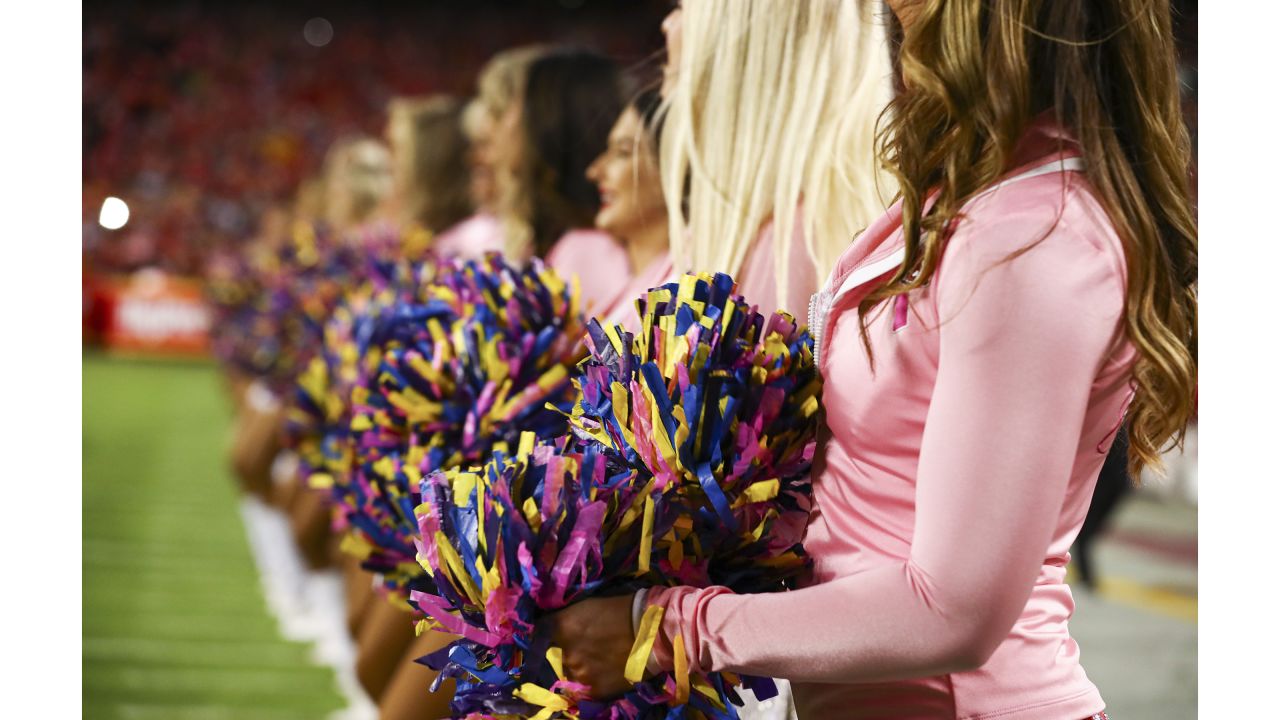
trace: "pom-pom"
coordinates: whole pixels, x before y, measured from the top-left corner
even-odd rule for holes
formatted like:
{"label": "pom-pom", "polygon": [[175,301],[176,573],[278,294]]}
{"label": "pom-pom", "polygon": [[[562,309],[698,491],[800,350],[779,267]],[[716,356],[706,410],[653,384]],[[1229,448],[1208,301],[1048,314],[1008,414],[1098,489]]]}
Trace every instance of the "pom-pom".
{"label": "pom-pom", "polygon": [[[540,443],[527,435],[514,455],[499,452],[483,470],[441,471],[422,479],[419,560],[432,575],[434,588],[413,592],[410,600],[429,618],[425,623],[463,638],[423,661],[459,682],[453,705],[455,716],[656,718],[671,716],[733,718],[735,675],[672,673],[640,683],[622,698],[606,704],[586,700],[588,690],[568,681],[538,622],[542,616],[585,596],[618,594],[649,586],[724,584],[740,592],[764,592],[788,588],[807,561],[798,543],[809,510],[809,468],[815,444],[820,386],[808,334],[783,312],[764,318],[732,294],[735,286],[726,275],[698,275],[649,291],[639,304],[644,334],[636,339],[618,326],[589,325],[591,353],[574,382],[579,394],[571,413],[574,435]],[[766,695],[768,680],[748,681]],[[635,654],[647,658],[649,646],[640,642]]]}
{"label": "pom-pom", "polygon": [[361,363],[361,376],[352,392],[351,432],[353,456],[350,474],[335,479],[334,494],[352,528],[343,546],[363,559],[363,567],[382,574],[389,590],[401,592],[424,573],[414,557],[418,526],[414,513],[422,477],[438,469],[484,464],[494,450],[508,447],[526,430],[540,437],[553,437],[566,432],[566,414],[573,396],[569,376],[574,365],[586,354],[576,294],[538,260],[522,270],[509,266],[494,253],[481,261],[455,265],[421,288],[414,301],[385,308],[374,321]]}
{"label": "pom-pom", "polygon": [[[593,356],[584,366],[571,422],[576,432],[595,439],[653,475],[656,492],[667,496],[666,515],[656,518],[655,535],[662,538],[674,528],[669,567],[662,570],[686,585],[722,584],[741,592],[761,592],[781,581],[793,579],[806,565],[798,545],[808,518],[810,491],[809,471],[816,443],[821,382],[813,357],[813,338],[785,311],[763,316],[733,294],[735,287],[728,275],[686,275],[678,282],[650,290],[639,303],[643,332],[634,338],[619,326],[590,325],[588,342]],[[689,570],[674,558],[697,537],[698,556],[709,561],[703,578],[696,562]]]}
{"label": "pom-pom", "polygon": [[373,255],[364,281],[350,290],[337,305],[324,325],[321,348],[298,377],[285,419],[285,444],[299,456],[299,476],[305,485],[317,489],[331,489],[335,478],[343,478],[350,472],[353,453],[351,432],[351,396],[361,376],[360,358],[367,358],[372,333],[381,312],[399,302],[413,303],[419,290],[431,282],[439,269],[437,259],[429,257],[421,261],[386,259]]}
{"label": "pom-pom", "polygon": [[380,284],[379,276],[406,262],[420,262],[427,259],[430,234],[420,229],[399,230],[387,225],[373,225],[343,234],[334,233],[326,225],[296,221],[286,242],[274,247],[262,245],[253,248],[243,257],[221,266],[209,290],[214,306],[213,349],[216,356],[235,371],[264,380],[283,397],[288,397],[296,380],[320,351],[325,324],[336,306],[354,289],[366,282]]}

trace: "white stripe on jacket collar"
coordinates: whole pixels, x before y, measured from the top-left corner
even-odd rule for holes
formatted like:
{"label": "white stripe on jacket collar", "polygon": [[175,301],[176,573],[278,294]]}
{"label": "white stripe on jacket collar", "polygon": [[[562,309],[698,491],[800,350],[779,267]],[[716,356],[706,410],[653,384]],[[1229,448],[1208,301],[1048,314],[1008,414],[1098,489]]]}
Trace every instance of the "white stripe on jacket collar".
{"label": "white stripe on jacket collar", "polygon": [[[810,336],[814,339],[814,362],[820,367],[828,316],[832,307],[845,295],[854,289],[891,271],[901,265],[905,257],[905,247],[899,247],[887,255],[872,262],[854,268],[833,293],[827,285],[811,296],[808,315]],[[1078,157],[1056,159],[1023,172],[1002,181],[970,199],[966,205],[1003,187],[1018,181],[1056,172],[1082,171],[1086,168],[1083,159]]]}

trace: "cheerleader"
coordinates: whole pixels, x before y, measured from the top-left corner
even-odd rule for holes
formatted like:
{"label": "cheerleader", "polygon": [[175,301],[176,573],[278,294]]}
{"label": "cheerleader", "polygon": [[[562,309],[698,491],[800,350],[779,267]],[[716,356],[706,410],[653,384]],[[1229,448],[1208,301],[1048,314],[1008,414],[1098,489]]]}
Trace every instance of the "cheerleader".
{"label": "cheerleader", "polygon": [[[355,259],[349,277],[328,279],[347,285],[336,288],[333,297],[322,300],[333,305],[342,294],[351,290],[363,274],[365,256],[376,253],[399,253],[400,232],[385,223],[387,204],[402,197],[401,207],[424,213],[424,208],[408,206],[406,194],[411,176],[397,170],[392,153],[386,145],[371,138],[351,138],[338,141],[326,159],[324,198],[323,231],[328,234],[333,252],[342,252],[341,248],[355,249],[350,255]],[[279,454],[279,433],[284,417],[277,416],[272,446],[277,467],[277,485],[287,494],[291,528],[295,542],[310,570],[322,570],[342,561],[332,534],[330,505],[324,492],[312,492],[300,484],[296,475],[297,461],[291,454]],[[297,340],[310,346],[295,348],[299,364],[286,378],[290,394],[298,375],[322,342],[321,327],[328,313],[315,319],[316,329]],[[267,445],[266,439],[259,439],[261,445]],[[315,299],[299,298],[304,302]]]}
{"label": "cheerleader", "polygon": [[531,63],[524,86],[495,129],[493,154],[499,190],[499,200],[507,236],[507,255],[512,258],[542,257],[563,276],[578,281],[585,311],[589,314],[604,309],[631,275],[626,253],[614,239],[591,227],[601,204],[597,188],[585,175],[588,165],[605,150],[610,129],[624,107],[621,72],[613,61],[588,51],[560,49],[546,52]]}
{"label": "cheerleader", "polygon": [[385,136],[391,151],[393,186],[390,217],[406,236],[416,227],[437,236],[470,215],[473,209],[473,200],[467,184],[461,180],[469,176],[470,143],[463,126],[464,103],[452,97],[438,95],[423,98],[409,97],[394,98],[388,105],[388,119]]}
{"label": "cheerleader", "polygon": [[[692,671],[728,670],[790,678],[801,718],[1000,718],[1004,720],[1074,720],[1105,717],[1103,700],[1085,673],[1067,625],[1074,607],[1065,578],[1071,542],[1081,527],[1095,480],[1124,417],[1132,471],[1158,464],[1161,447],[1181,437],[1193,408],[1196,371],[1196,226],[1188,188],[1190,145],[1181,116],[1168,2],[1085,0],[1068,4],[1018,0],[890,1],[902,29],[902,92],[885,118],[883,157],[900,181],[900,200],[850,245],[815,302],[813,325],[823,375],[826,424],[815,461],[813,510],[804,544],[816,561],[806,588],[772,595],[735,595],[724,588],[653,589],[636,604],[664,609],[649,669],[672,670],[674,641],[681,637]],[[622,671],[633,642],[631,598],[584,601],[556,616],[556,636],[571,676],[607,696],[625,688]]]}
{"label": "cheerleader", "polygon": [[[266,275],[260,320],[272,335],[253,338],[275,349],[266,374],[251,386],[244,411],[238,416],[233,454],[234,468],[258,491],[242,504],[247,532],[261,572],[269,605],[280,621],[283,635],[293,640],[316,640],[315,658],[340,669],[350,664],[354,650],[344,628],[342,577],[330,569],[337,553],[329,528],[330,516],[325,498],[303,489],[296,476],[297,462],[291,452],[281,452],[285,397],[290,396],[299,373],[321,346],[320,328],[327,306],[341,295],[344,282],[352,281],[360,253],[352,244],[365,238],[354,230],[369,222],[384,203],[393,185],[389,153],[375,139],[358,137],[339,140],[327,154],[323,182],[318,188],[308,184],[299,194],[299,209],[305,211],[304,203],[321,216],[297,212],[289,244],[277,254]],[[368,702],[355,693],[350,696],[353,702]]]}
{"label": "cheerleader", "polygon": [[595,220],[595,227],[615,238],[624,246],[633,274],[601,312],[601,322],[619,323],[636,333],[640,330],[635,301],[648,290],[669,281],[673,274],[669,250],[669,227],[666,205],[659,180],[658,143],[661,132],[661,97],[656,90],[647,90],[634,97],[620,116],[610,132],[607,148],[587,169],[587,177],[596,184],[601,201]]}
{"label": "cheerleader", "polygon": [[890,99],[892,70],[885,35],[859,3],[832,0],[786,3],[757,0],[691,0],[673,10],[662,25],[667,42],[666,90],[669,106],[662,138],[662,182],[671,218],[671,250],[678,269],[722,271],[735,277],[746,300],[768,311],[780,308],[803,318],[810,297],[847,242],[883,212],[895,186],[875,157],[875,122]]}
{"label": "cheerleader", "polygon": [[470,145],[468,156],[469,174],[468,191],[476,213],[447,230],[435,240],[435,250],[442,256],[466,260],[481,258],[485,252],[503,252],[506,248],[501,221],[497,218],[498,188],[493,158],[494,134],[497,124],[516,99],[531,63],[546,51],[542,46],[526,46],[502,51],[489,60],[479,74],[477,84],[478,94],[466,107],[463,118],[463,128]]}
{"label": "cheerleader", "polygon": [[[622,80],[615,62],[585,50],[526,50],[531,56],[525,75],[493,129],[489,159],[493,164],[508,258],[542,257],[563,276],[577,278],[587,314],[607,309],[631,276],[627,253],[610,235],[590,228],[601,206],[598,189],[586,176],[587,166],[605,150],[611,126],[622,110]],[[412,661],[450,643],[453,637],[432,631],[412,641],[403,657],[391,667],[391,677],[377,696],[383,718],[447,717],[452,680],[438,693],[427,692],[435,673]],[[364,653],[365,639],[363,630],[357,672],[363,680],[376,681],[386,655]],[[369,631],[378,626],[392,627],[385,610],[378,610],[381,619],[369,621]]]}
{"label": "cheerleader", "polygon": [[[390,148],[393,190],[386,205],[385,218],[359,230],[384,246],[369,249],[393,260],[421,260],[434,246],[434,235],[456,224],[472,211],[471,198],[466,185],[458,179],[467,177],[468,142],[462,128],[463,103],[444,95],[423,98],[397,97],[389,103],[385,138]],[[347,629],[357,641],[356,671],[363,688],[375,701],[413,637],[409,612],[382,601],[372,587],[373,578],[353,555],[337,553],[344,580]],[[308,514],[301,519],[309,533],[300,541],[326,549],[332,545],[329,503],[323,494],[317,494],[306,503]]]}
{"label": "cheerleader", "polygon": [[[337,141],[326,156],[322,194],[323,216],[297,216],[296,222],[306,223],[319,219],[331,233],[340,236],[370,220],[388,196],[392,186],[389,154],[385,146],[372,138],[354,137]],[[271,466],[280,451],[279,430],[282,424],[281,396],[290,390],[294,378],[301,367],[284,367],[316,348],[292,347],[305,341],[296,337],[297,343],[285,338],[280,340],[284,350],[298,357],[276,361],[279,366],[272,381],[263,379],[252,383],[246,391],[245,409],[237,419],[232,448],[232,466],[245,487],[265,498],[271,491]],[[281,281],[288,282],[289,267],[276,269],[285,275]]]}

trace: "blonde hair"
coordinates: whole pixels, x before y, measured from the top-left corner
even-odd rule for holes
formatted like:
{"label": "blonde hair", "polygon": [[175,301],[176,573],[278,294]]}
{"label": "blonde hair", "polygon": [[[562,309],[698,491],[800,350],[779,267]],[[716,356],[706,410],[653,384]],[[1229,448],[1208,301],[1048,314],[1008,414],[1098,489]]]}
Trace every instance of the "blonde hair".
{"label": "blonde hair", "polygon": [[892,66],[882,20],[872,10],[879,5],[859,0],[687,0],[683,7],[683,47],[662,137],[662,181],[671,220],[671,248],[678,267],[738,274],[763,225],[772,220],[779,298],[787,296],[789,247],[801,203],[805,246],[819,278],[825,276],[856,234],[882,213],[897,189],[891,177],[881,171],[876,152],[876,122],[892,95]]}
{"label": "blonde hair", "polygon": [[[529,45],[504,50],[491,57],[481,70],[477,79],[477,94],[467,105],[462,118],[464,130],[473,143],[493,140],[484,136],[492,134],[495,126],[517,100],[522,96],[530,66],[551,48],[544,45]],[[503,196],[508,192],[495,170],[495,181],[498,185],[495,199],[508,252],[514,258],[527,253],[527,241],[514,242],[512,238],[527,238],[531,233],[527,222],[508,212],[502,211],[502,205],[509,200]]]}
{"label": "blonde hair", "polygon": [[478,127],[486,115],[491,122],[501,117],[511,105],[523,92],[524,84],[530,65],[549,50],[547,45],[530,45],[508,49],[495,54],[481,70],[477,79],[477,96],[469,103],[464,116],[464,127],[470,136],[474,138]]}
{"label": "blonde hair", "polygon": [[298,185],[291,210],[291,214],[294,219],[308,221],[313,221],[321,217],[324,211],[325,201],[325,178],[321,173],[303,179]]}
{"label": "blonde hair", "polygon": [[335,141],[326,155],[324,166],[324,220],[335,230],[342,232],[369,220],[390,194],[392,181],[389,151],[383,143],[368,136],[347,136]]}
{"label": "blonde hair", "polygon": [[442,231],[470,214],[472,207],[465,179],[469,172],[466,157],[468,142],[462,128],[462,103],[447,95],[422,98],[393,98],[388,107],[389,121],[394,136],[399,125],[403,127],[405,147],[396,150],[404,155],[394,160],[404,164],[405,175],[400,208],[403,218],[435,233]]}

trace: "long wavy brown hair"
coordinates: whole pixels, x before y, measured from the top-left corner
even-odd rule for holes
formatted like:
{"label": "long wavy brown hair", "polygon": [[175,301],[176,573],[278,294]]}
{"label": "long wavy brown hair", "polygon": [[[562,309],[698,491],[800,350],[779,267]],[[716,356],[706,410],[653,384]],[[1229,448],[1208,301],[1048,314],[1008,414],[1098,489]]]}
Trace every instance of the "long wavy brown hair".
{"label": "long wavy brown hair", "polygon": [[[1073,136],[1086,160],[1088,180],[1123,242],[1128,270],[1126,330],[1138,353],[1132,379],[1134,394],[1127,416],[1131,473],[1136,477],[1143,467],[1161,468],[1160,453],[1172,444],[1180,446],[1194,408],[1197,371],[1197,226],[1189,189],[1191,144],[1181,115],[1169,0],[922,0],[913,22],[902,32],[898,56],[902,90],[885,113],[879,134],[881,158],[900,181],[906,254],[902,266],[888,284],[869,295],[859,307],[865,328],[869,311],[884,300],[927,284],[936,270],[948,235],[964,203],[1009,171],[1013,149],[1036,115],[1049,110]],[[938,200],[925,212],[925,197],[936,191]]]}
{"label": "long wavy brown hair", "polygon": [[505,183],[500,206],[508,224],[509,245],[525,245],[535,256],[544,257],[563,233],[574,228],[591,228],[600,204],[598,189],[585,175],[588,165],[605,150],[612,125],[624,107],[624,83],[620,67],[613,60],[591,51],[563,48],[545,52],[530,63],[522,89],[517,161],[509,182]]}
{"label": "long wavy brown hair", "polygon": [[467,159],[469,144],[462,125],[463,103],[449,96],[438,95],[423,98],[409,97],[394,98],[389,105],[389,131],[394,146],[398,144],[396,161],[403,164],[399,171],[402,175],[400,191],[404,219],[419,224],[433,233],[439,233],[468,216],[473,210],[466,180],[469,170]]}

